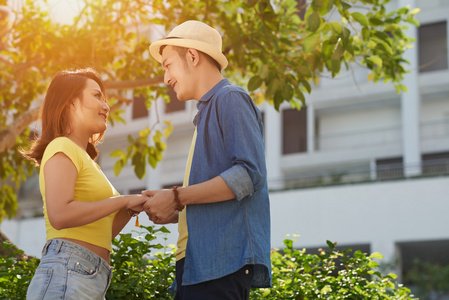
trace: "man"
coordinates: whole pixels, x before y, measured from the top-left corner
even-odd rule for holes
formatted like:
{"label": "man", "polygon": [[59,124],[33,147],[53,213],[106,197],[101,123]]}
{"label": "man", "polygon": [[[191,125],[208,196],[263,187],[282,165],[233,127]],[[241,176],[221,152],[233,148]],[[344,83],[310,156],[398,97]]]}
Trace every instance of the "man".
{"label": "man", "polygon": [[270,213],[263,139],[263,128],[261,114],[248,94],[242,89],[232,85],[220,73],[229,64],[222,52],[222,40],[220,34],[213,28],[199,21],[187,21],[174,28],[166,38],[151,44],[150,53],[162,66],[165,72],[164,80],[167,85],[171,85],[180,101],[197,100],[198,113],[194,120],[195,130],[186,170],[183,187],[175,187],[171,190],[145,191],[147,195],[153,196],[144,206],[150,219],[157,224],[178,222],[179,239],[176,255],[176,299],[249,299],[250,287],[271,287],[270,238]]}

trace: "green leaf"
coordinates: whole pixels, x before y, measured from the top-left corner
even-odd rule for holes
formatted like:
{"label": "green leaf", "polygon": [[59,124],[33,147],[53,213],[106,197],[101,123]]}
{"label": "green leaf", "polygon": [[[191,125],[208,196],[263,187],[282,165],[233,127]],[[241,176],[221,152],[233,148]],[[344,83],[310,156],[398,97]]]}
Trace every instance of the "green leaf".
{"label": "green leaf", "polygon": [[315,33],[306,37],[303,41],[303,49],[305,53],[309,53],[313,51],[320,42],[321,41],[321,37],[320,33]]}
{"label": "green leaf", "polygon": [[149,128],[147,127],[145,128],[139,132],[139,137],[148,137],[146,136],[150,135],[151,132]]}
{"label": "green leaf", "polygon": [[332,77],[334,77],[339,74],[341,67],[341,63],[340,59],[332,59],[331,62],[331,67]]}
{"label": "green leaf", "polygon": [[326,242],[328,246],[331,250],[334,250],[335,246],[334,243],[330,242],[332,241],[326,240]]}
{"label": "green leaf", "polygon": [[330,285],[328,285],[324,286],[320,291],[320,294],[326,294],[332,291],[332,287],[331,289]]}
{"label": "green leaf", "polygon": [[142,179],[145,175],[146,172],[144,171],[146,170],[145,167],[144,163],[140,163],[142,164],[135,165],[134,171],[135,171],[136,176],[140,179]]}
{"label": "green leaf", "polygon": [[387,276],[394,280],[399,276],[393,273],[389,273]]}
{"label": "green leaf", "polygon": [[260,76],[256,75],[252,77],[251,77],[249,81],[248,82],[248,89],[249,91],[253,91],[260,87],[263,81],[263,80]]}
{"label": "green leaf", "polygon": [[384,258],[383,255],[378,252],[376,252],[372,253],[369,257],[371,259],[380,259]]}
{"label": "green leaf", "polygon": [[330,23],[330,24],[332,28],[335,33],[340,34],[342,33],[342,28],[340,23],[333,21],[331,22]]}
{"label": "green leaf", "polygon": [[309,273],[313,270],[312,269],[310,265],[308,264],[306,264],[302,267],[304,267],[304,272]]}
{"label": "green leaf", "polygon": [[348,3],[344,1],[341,1],[342,7],[344,10],[349,10],[352,6]]}
{"label": "green leaf", "polygon": [[117,149],[113,151],[112,151],[110,155],[110,157],[124,157],[125,155],[125,154],[122,150],[118,149]]}
{"label": "green leaf", "polygon": [[373,269],[379,266],[377,262],[375,261],[371,261],[367,264],[369,268]]}
{"label": "green leaf", "polygon": [[384,24],[384,23],[381,19],[374,17],[370,17],[369,19],[369,23],[374,26],[380,26]]}
{"label": "green leaf", "polygon": [[321,23],[321,17],[317,11],[315,11],[308,17],[307,22],[308,28],[311,32],[315,32],[320,27]]}
{"label": "green leaf", "polygon": [[344,49],[342,45],[339,43],[336,47],[335,51],[334,52],[331,57],[332,60],[338,60],[342,57],[344,53]]}
{"label": "green leaf", "polygon": [[368,18],[367,20],[366,16],[359,12],[355,12],[351,14],[353,18],[363,26],[366,27],[370,26],[369,25]]}
{"label": "green leaf", "polygon": [[150,165],[153,169],[156,168],[157,164],[157,160],[155,156],[155,155],[150,154],[148,157],[148,160]]}
{"label": "green leaf", "polygon": [[284,244],[288,249],[292,249],[293,247],[293,241],[290,239],[286,239],[284,240]]}
{"label": "green leaf", "polygon": [[167,147],[166,143],[162,142],[157,142],[156,144],[155,142],[156,149],[160,151],[164,151],[168,148]]}
{"label": "green leaf", "polygon": [[260,290],[262,290],[262,297],[264,298],[270,295],[271,293],[270,289],[266,288]]}
{"label": "green leaf", "polygon": [[166,138],[170,136],[173,130],[173,125],[171,121],[164,121],[163,123],[168,126],[164,129],[164,137]]}
{"label": "green leaf", "polygon": [[311,6],[313,9],[314,10],[319,10],[322,6],[323,8],[324,2],[324,0],[312,0]]}
{"label": "green leaf", "polygon": [[418,27],[420,26],[420,24],[417,20],[412,17],[410,17],[406,19],[406,23],[407,22],[414,25]]}
{"label": "green leaf", "polygon": [[114,164],[114,168],[113,168],[115,176],[118,176],[120,173],[124,165],[124,164],[123,160],[119,160]]}
{"label": "green leaf", "polygon": [[266,64],[262,64],[259,68],[259,74],[260,78],[265,79],[266,79],[269,74],[269,66]]}
{"label": "green leaf", "polygon": [[377,66],[382,67],[382,60],[378,55],[374,55],[370,57],[368,57],[368,60],[372,62],[377,65]]}
{"label": "green leaf", "polygon": [[268,99],[272,99],[280,84],[280,82],[278,78],[273,78],[275,79],[271,80],[266,91],[266,96]]}
{"label": "green leaf", "polygon": [[420,12],[420,8],[417,8],[413,9],[410,13],[410,15],[414,15]]}
{"label": "green leaf", "polygon": [[309,94],[310,94],[312,90],[310,85],[308,81],[304,80],[301,80],[301,82],[306,89]]}

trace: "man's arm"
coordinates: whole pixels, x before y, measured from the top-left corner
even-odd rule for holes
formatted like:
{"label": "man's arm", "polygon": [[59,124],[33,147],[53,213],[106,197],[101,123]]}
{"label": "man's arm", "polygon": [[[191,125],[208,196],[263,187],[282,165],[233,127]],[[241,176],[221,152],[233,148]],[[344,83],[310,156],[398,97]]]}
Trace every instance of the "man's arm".
{"label": "man's arm", "polygon": [[[177,188],[179,202],[184,206],[186,205],[211,203],[225,201],[236,198],[236,196],[233,191],[229,188],[224,179],[220,176],[216,176],[216,177],[205,182],[185,187],[181,187]],[[165,189],[167,190],[153,191],[144,191],[145,195],[153,197],[144,205],[144,207],[150,219],[155,221],[168,219],[176,210],[179,204],[175,201],[175,192],[172,190]]]}
{"label": "man's arm", "polygon": [[219,202],[233,199],[237,196],[234,193],[229,187],[221,176],[218,176],[214,178],[202,183],[191,185],[192,186],[178,188],[178,196],[179,200],[182,205],[201,204]]}

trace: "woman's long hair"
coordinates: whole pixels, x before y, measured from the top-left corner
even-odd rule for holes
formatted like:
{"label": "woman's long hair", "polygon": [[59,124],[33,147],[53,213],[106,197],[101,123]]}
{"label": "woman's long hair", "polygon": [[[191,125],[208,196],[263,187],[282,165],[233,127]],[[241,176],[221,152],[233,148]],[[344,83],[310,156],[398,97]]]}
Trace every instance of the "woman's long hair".
{"label": "woman's long hair", "polygon": [[[95,71],[90,68],[86,69],[68,70],[60,71],[56,73],[51,82],[48,89],[40,111],[42,123],[42,135],[33,142],[29,151],[22,151],[22,154],[27,158],[35,161],[37,165],[40,165],[45,150],[48,144],[55,138],[68,135],[72,129],[71,126],[70,106],[76,97],[82,100],[83,92],[86,86],[87,80],[91,79],[98,83],[106,101],[107,102],[104,84]],[[96,146],[103,137],[105,132],[102,132],[91,136],[86,151],[93,160],[97,157],[98,153]]]}

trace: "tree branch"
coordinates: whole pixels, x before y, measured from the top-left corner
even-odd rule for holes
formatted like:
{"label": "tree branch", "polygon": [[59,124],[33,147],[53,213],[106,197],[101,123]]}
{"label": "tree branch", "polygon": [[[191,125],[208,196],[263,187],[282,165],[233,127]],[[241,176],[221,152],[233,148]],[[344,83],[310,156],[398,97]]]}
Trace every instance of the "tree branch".
{"label": "tree branch", "polygon": [[2,152],[12,148],[15,144],[17,138],[32,122],[37,120],[39,115],[40,106],[29,110],[17,117],[11,125],[6,129],[0,133],[0,152]]}
{"label": "tree branch", "polygon": [[156,76],[158,77],[151,78],[134,80],[116,81],[105,81],[104,84],[106,89],[117,89],[121,90],[126,89],[132,89],[149,86],[161,83],[165,82],[164,81],[164,77],[162,76]]}
{"label": "tree branch", "polygon": [[117,103],[110,107],[110,112],[112,112],[120,108],[124,102],[127,105],[129,105],[132,101],[133,100],[122,96],[117,93],[112,93],[112,92],[107,94],[108,98],[112,98],[113,97],[117,99],[118,101]]}

